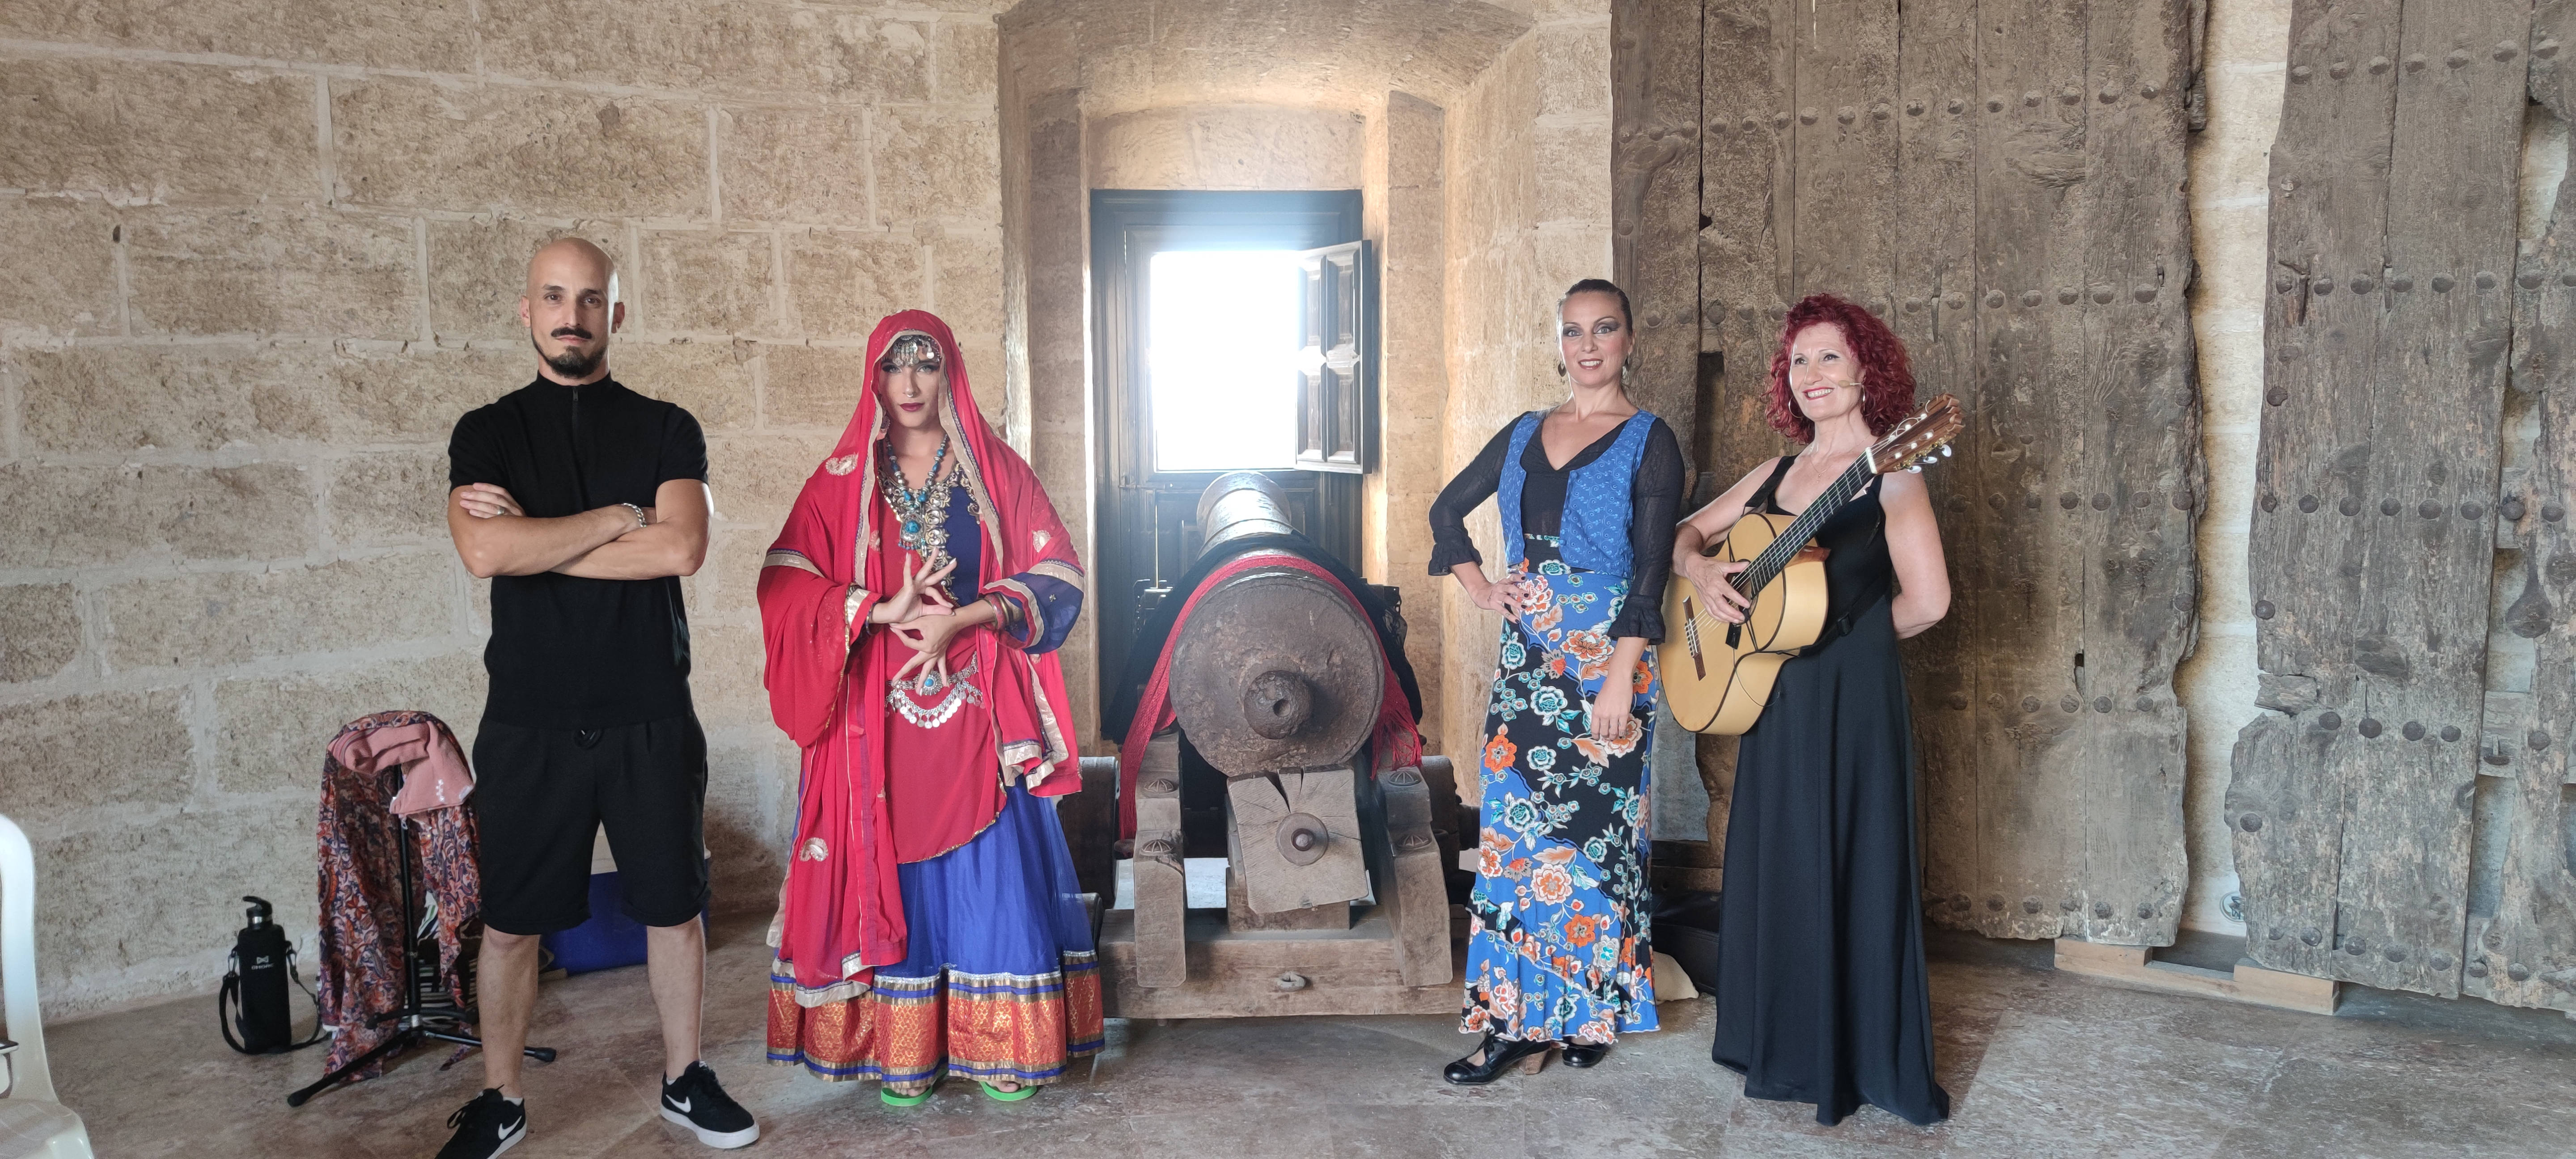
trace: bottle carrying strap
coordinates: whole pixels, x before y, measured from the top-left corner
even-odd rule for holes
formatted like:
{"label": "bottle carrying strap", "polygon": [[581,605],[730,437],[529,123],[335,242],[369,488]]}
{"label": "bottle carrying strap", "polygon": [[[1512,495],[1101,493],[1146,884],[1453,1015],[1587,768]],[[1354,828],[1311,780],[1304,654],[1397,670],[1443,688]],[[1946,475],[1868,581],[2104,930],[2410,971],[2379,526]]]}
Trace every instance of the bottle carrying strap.
{"label": "bottle carrying strap", "polygon": [[238,1053],[253,1054],[234,1037],[233,1020],[239,1005],[239,976],[236,957],[228,960],[228,968],[218,992],[218,1017],[219,1029],[227,1045]]}
{"label": "bottle carrying strap", "polygon": [[308,1001],[313,1003],[316,1015],[316,1026],[312,1034],[305,1040],[284,1049],[290,1051],[303,1049],[325,1040],[329,1035],[329,1028],[324,1025],[318,997],[310,987],[303,983],[296,969],[296,951],[291,942],[287,947],[286,954],[289,977],[296,987],[307,995]]}
{"label": "bottle carrying strap", "polygon": [[[248,1055],[263,1053],[249,1050],[234,1036],[234,1022],[240,1010],[240,978],[237,953],[228,955],[228,968],[218,992],[218,1017],[219,1029],[227,1045],[236,1052]],[[304,984],[295,969],[295,949],[290,943],[286,950],[287,969],[290,978],[315,1006],[317,1022],[314,1032],[307,1039],[266,1053],[284,1053],[303,1049],[319,1043],[328,1037],[328,1029],[322,1022],[318,998],[310,988]]]}

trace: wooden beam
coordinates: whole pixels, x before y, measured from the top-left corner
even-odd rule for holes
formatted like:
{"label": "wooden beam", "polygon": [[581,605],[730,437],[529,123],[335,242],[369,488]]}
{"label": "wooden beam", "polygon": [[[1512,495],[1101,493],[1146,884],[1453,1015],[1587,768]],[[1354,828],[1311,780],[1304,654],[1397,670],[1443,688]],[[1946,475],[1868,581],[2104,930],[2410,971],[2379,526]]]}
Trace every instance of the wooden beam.
{"label": "wooden beam", "polygon": [[2149,947],[2116,945],[2061,939],[2055,941],[2055,966],[2059,970],[2149,990],[2196,995],[2303,1012],[2332,1015],[2337,1004],[2339,984],[2333,980],[2267,969],[2243,957],[2230,972],[2151,960]]}
{"label": "wooden beam", "polygon": [[1449,932],[1450,908],[1431,819],[1432,805],[1428,786],[1418,768],[1406,767],[1390,771],[1376,783],[1381,793],[1382,817],[1369,852],[1375,865],[1378,897],[1391,916],[1400,978],[1405,986],[1438,986],[1455,980]]}
{"label": "wooden beam", "polygon": [[1077,770],[1058,770],[1053,776],[1078,775],[1083,789],[1079,792],[1057,798],[1056,812],[1083,891],[1114,897],[1119,829],[1117,802],[1118,763],[1116,757],[1081,757]]}
{"label": "wooden beam", "polygon": [[[1187,981],[1176,985],[1149,985],[1140,975],[1134,916],[1130,911],[1110,911],[1104,923],[1100,948],[1107,1014],[1130,1018],[1259,1017],[1301,1015],[1455,1014],[1460,996],[1454,981],[1424,986],[1404,985],[1390,913],[1373,906],[1347,931],[1237,933],[1228,929],[1220,912],[1199,910],[1188,915]],[[1464,960],[1464,911],[1451,907],[1451,953]]]}
{"label": "wooden beam", "polygon": [[1139,775],[1135,848],[1132,870],[1134,897],[1130,937],[1132,968],[1141,986],[1182,986],[1188,972],[1185,942],[1186,880],[1182,844],[1178,730],[1167,730],[1149,740]]}

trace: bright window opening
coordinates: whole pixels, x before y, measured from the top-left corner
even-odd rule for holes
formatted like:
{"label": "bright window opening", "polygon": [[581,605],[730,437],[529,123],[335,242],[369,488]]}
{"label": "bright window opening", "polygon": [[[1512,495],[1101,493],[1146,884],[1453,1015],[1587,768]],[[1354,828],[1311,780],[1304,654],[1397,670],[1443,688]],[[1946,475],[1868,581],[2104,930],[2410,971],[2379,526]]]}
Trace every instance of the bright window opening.
{"label": "bright window opening", "polygon": [[1152,459],[1159,472],[1290,468],[1296,459],[1296,364],[1301,349],[1298,252],[1275,251],[1164,251],[1150,258],[1147,355],[1153,422]]}

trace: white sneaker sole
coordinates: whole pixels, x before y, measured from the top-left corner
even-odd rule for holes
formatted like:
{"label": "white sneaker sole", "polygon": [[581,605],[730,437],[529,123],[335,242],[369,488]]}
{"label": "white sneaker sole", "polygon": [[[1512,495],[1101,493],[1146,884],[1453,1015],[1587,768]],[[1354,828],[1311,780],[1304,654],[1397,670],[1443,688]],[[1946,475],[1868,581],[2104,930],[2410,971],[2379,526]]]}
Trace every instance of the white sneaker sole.
{"label": "white sneaker sole", "polygon": [[718,1149],[735,1149],[750,1145],[759,1138],[759,1129],[756,1123],[739,1131],[729,1132],[716,1132],[698,1126],[686,1115],[667,1106],[661,1106],[662,1118],[688,1128],[703,1145]]}

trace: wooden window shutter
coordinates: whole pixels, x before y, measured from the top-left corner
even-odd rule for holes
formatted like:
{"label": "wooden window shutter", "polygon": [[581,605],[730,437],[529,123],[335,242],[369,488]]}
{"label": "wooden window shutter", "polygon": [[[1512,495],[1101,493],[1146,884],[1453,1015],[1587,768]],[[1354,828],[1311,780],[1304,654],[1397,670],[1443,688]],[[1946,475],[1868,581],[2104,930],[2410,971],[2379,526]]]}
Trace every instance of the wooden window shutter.
{"label": "wooden window shutter", "polygon": [[1365,240],[1302,251],[1301,336],[1297,414],[1300,426],[1296,467],[1310,471],[1358,474],[1373,467],[1373,388],[1375,382],[1371,253]]}

